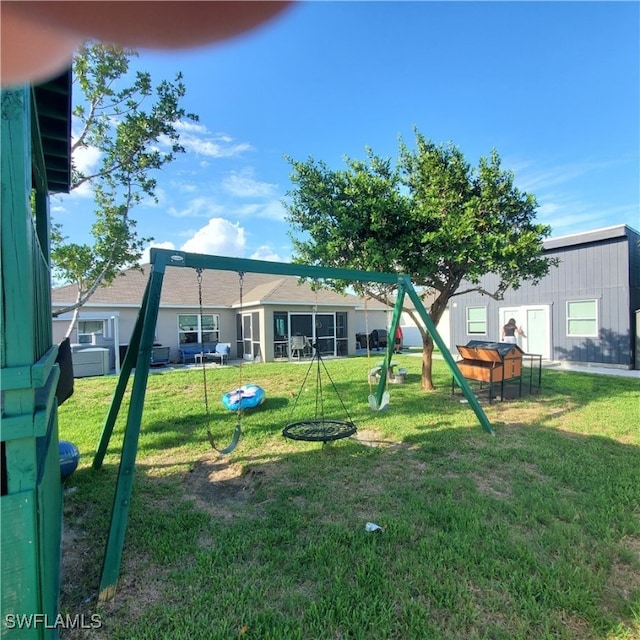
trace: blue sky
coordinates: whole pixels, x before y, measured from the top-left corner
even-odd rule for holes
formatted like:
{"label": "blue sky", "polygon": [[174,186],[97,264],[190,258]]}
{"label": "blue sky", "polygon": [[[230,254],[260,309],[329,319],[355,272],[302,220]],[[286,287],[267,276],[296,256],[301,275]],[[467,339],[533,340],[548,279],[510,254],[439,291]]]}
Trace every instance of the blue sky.
{"label": "blue sky", "polygon": [[[344,157],[364,158],[366,146],[380,156],[397,158],[399,137],[412,146],[414,126],[435,143],[453,141],[472,165],[496,147],[505,168],[515,171],[517,187],[537,196],[539,221],[552,225],[553,237],[624,223],[640,229],[640,3],[629,2],[300,2],[263,27],[230,41],[205,48],[176,52],[141,52],[135,66],[150,71],[156,83],[182,70],[187,90],[185,107],[201,116],[198,125],[185,123],[181,130],[187,152],[157,175],[159,203],[141,205],[133,211],[141,235],[154,237],[154,245],[204,253],[286,261],[292,256],[282,200],[291,186],[285,154],[301,161],[311,156],[336,169],[344,167]],[[51,211],[72,241],[86,241],[92,201],[86,193],[55,197]],[[86,152],[79,163],[90,163],[96,156]]]}

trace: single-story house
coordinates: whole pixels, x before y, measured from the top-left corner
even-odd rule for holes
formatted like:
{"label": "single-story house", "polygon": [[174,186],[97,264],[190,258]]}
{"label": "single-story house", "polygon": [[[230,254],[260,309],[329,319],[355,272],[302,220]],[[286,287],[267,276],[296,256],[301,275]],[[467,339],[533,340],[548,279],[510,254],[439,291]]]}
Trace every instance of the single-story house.
{"label": "single-story house", "polygon": [[[369,299],[366,306],[361,298],[347,294],[343,295],[327,290],[313,291],[309,283],[300,283],[297,277],[255,273],[244,273],[241,302],[239,274],[229,271],[205,270],[202,274],[202,314],[200,314],[197,274],[195,270],[168,268],[164,278],[155,337],[157,344],[170,347],[170,359],[178,363],[181,359],[180,347],[188,344],[220,342],[231,344],[231,358],[243,357],[247,360],[271,361],[301,355],[297,350],[293,354],[291,349],[293,337],[305,337],[306,354],[311,355],[310,343],[317,341],[324,356],[354,355],[358,346],[356,334],[387,327],[391,319],[391,308]],[[110,351],[110,368],[115,368],[122,359],[136,320],[147,282],[150,267],[146,265],[142,270],[127,269],[108,286],[99,288],[81,310],[70,342],[89,347],[107,347]],[[77,289],[75,285],[55,287],[52,291],[52,305],[54,312],[74,303]],[[60,340],[66,334],[72,313],[67,313],[53,319],[54,340]]]}
{"label": "single-story house", "polygon": [[[502,327],[509,318],[514,318],[525,334],[517,339],[525,352],[540,354],[549,360],[640,369],[638,316],[640,312],[640,233],[625,224],[549,239],[543,243],[545,255],[560,261],[536,286],[524,282],[518,290],[509,289],[499,301],[478,292],[472,292],[450,299],[450,329],[452,352],[457,353],[455,345],[464,345],[470,340],[499,341]],[[494,291],[499,279],[495,274],[487,274],[480,283],[485,290]]]}

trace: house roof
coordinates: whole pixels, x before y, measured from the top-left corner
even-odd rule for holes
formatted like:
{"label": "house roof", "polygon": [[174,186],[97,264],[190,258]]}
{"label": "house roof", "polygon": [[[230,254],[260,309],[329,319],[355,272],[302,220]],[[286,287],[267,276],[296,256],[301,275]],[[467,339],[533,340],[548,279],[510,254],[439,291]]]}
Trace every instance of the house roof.
{"label": "house roof", "polygon": [[[296,276],[275,276],[271,274],[245,273],[243,284],[243,305],[269,304],[306,305],[316,304],[358,307],[361,303],[357,296],[337,293],[322,289],[314,292],[308,283],[301,283]],[[140,306],[150,272],[150,265],[143,265],[143,271],[131,269],[124,271],[108,286],[98,288],[86,306]],[[203,305],[209,308],[229,308],[238,307],[240,302],[240,285],[238,273],[229,271],[205,270],[202,275],[202,291]],[[198,287],[196,271],[192,269],[167,267],[163,282],[160,305],[166,307],[193,307],[198,305]],[[75,303],[77,285],[68,285],[52,289],[52,303],[55,308]]]}
{"label": "house roof", "polygon": [[543,246],[545,250],[556,249],[571,246],[593,243],[622,237],[637,238],[640,234],[627,225],[622,224],[564,236],[549,239],[543,242]]}

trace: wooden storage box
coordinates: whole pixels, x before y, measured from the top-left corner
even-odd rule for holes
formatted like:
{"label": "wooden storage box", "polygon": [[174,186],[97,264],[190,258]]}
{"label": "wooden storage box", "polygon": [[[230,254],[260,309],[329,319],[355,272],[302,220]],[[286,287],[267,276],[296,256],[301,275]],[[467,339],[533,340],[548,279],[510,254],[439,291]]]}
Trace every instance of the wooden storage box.
{"label": "wooden storage box", "polygon": [[522,358],[523,352],[517,345],[505,343],[482,343],[482,346],[469,343],[464,346],[456,346],[463,359],[458,365],[464,376],[473,379],[488,382],[492,378],[494,382],[519,377],[522,372]]}
{"label": "wooden storage box", "polygon": [[489,383],[489,401],[493,396],[493,383],[501,382],[501,392],[504,396],[504,380],[521,379],[522,371],[522,360],[523,352],[518,345],[507,343],[501,343],[478,341],[471,341],[465,345],[457,345],[458,352],[464,358],[456,364],[463,376],[468,379]]}

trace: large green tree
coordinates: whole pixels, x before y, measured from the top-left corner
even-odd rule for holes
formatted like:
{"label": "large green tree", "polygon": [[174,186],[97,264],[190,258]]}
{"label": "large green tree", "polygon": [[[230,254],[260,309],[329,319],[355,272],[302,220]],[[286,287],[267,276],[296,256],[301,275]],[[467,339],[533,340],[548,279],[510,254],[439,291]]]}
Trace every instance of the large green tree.
{"label": "large green tree", "polygon": [[[513,172],[502,169],[499,154],[494,150],[474,168],[465,159],[459,148],[451,144],[434,144],[416,130],[413,149],[400,140],[398,163],[378,157],[368,148],[365,161],[346,158],[346,169],[335,170],[312,158],[305,161],[289,160],[293,170],[291,177],[294,187],[288,194],[286,205],[295,261],[317,265],[408,274],[419,291],[432,320],[437,325],[451,298],[476,289],[499,300],[509,287],[518,288],[523,281],[538,282],[549,270],[554,262],[542,255],[542,240],[550,234],[550,227],[536,222],[536,197],[515,188]],[[406,307],[421,331],[423,344],[422,389],[433,389],[432,374],[433,341],[412,308]],[[361,294],[387,303],[394,289],[376,285],[335,282],[330,285],[339,290],[350,284]],[[498,274],[499,284],[495,291],[484,291],[480,284],[482,276],[489,273]]]}
{"label": "large green tree", "polygon": [[[176,124],[182,120],[197,120],[198,116],[186,112],[181,103],[186,91],[180,72],[173,81],[164,80],[154,87],[149,72],[130,73],[130,62],[137,52],[97,43],[88,43],[79,50],[73,61],[74,91],[74,137],[72,149],[72,168],[71,191],[88,186],[93,194],[93,210],[86,215],[94,215],[90,243],[68,242],[60,224],[54,225],[52,232],[52,260],[56,278],[61,282],[77,284],[77,297],[74,304],[54,311],[54,317],[72,311],[76,312],[68,333],[73,330],[78,311],[89,299],[99,286],[108,285],[124,268],[136,265],[146,244],[152,239],[138,236],[131,210],[145,198],[156,199],[155,172],[184,151]],[[76,162],[78,151],[91,148],[99,157],[97,168],[90,173],[82,172]]]}

